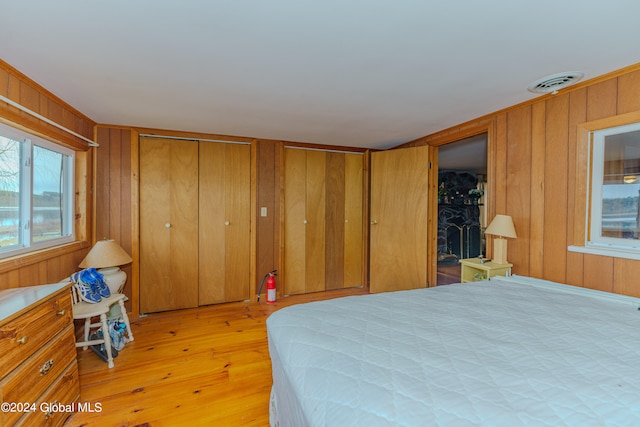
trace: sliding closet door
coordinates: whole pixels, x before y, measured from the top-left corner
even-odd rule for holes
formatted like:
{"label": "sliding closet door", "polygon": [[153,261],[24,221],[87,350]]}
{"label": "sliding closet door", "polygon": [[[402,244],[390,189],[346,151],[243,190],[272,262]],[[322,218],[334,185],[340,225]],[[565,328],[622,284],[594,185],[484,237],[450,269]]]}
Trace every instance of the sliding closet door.
{"label": "sliding closet door", "polygon": [[372,153],[371,166],[370,287],[370,292],[379,292],[427,287],[427,244],[428,146]]}
{"label": "sliding closet door", "polygon": [[198,142],[142,137],[140,144],[140,312],[147,313],[198,306],[198,254],[197,250],[198,234]]}
{"label": "sliding closet door", "polygon": [[250,287],[250,223],[250,145],[244,144],[216,143],[200,141],[199,169],[200,173],[199,184],[199,234],[199,304],[203,305],[249,299]]}

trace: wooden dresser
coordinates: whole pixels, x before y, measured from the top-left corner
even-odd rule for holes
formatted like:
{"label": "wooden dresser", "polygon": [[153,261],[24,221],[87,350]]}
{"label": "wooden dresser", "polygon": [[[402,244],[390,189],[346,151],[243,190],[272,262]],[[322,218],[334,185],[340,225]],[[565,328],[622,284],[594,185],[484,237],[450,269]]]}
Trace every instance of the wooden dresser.
{"label": "wooden dresser", "polygon": [[68,283],[64,283],[12,289],[0,291],[0,399],[2,403],[0,414],[0,426],[33,425],[59,426],[73,413],[75,403],[79,398],[79,382],[70,291]]}

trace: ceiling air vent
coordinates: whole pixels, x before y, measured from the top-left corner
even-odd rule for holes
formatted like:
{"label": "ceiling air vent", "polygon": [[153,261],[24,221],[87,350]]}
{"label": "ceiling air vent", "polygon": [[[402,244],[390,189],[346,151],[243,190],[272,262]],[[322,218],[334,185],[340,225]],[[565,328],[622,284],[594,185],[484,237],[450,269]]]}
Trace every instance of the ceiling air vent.
{"label": "ceiling air vent", "polygon": [[558,90],[571,85],[579,81],[584,75],[582,72],[565,72],[563,73],[559,73],[548,76],[535,81],[528,86],[528,91],[535,93],[551,93],[555,94]]}

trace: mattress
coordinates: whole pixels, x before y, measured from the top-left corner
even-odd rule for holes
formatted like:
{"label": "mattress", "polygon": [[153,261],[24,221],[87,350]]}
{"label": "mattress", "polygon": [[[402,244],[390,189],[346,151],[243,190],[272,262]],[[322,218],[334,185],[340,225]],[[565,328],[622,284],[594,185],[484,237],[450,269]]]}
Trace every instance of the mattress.
{"label": "mattress", "polygon": [[290,306],[273,313],[266,321],[273,374],[271,424],[282,426],[455,426],[640,426],[640,300],[548,282],[513,277],[482,282],[449,285],[433,288],[349,297]]}

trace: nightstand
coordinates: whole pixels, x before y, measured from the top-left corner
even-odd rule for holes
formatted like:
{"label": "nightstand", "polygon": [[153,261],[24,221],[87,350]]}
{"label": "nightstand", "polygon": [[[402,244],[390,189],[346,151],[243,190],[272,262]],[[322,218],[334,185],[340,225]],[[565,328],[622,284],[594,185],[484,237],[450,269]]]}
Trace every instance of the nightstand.
{"label": "nightstand", "polygon": [[491,262],[487,262],[481,263],[479,258],[471,258],[467,259],[462,259],[459,261],[461,265],[461,282],[463,283],[490,279],[490,277],[499,276],[510,276],[512,264],[499,264]]}

